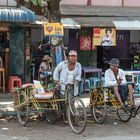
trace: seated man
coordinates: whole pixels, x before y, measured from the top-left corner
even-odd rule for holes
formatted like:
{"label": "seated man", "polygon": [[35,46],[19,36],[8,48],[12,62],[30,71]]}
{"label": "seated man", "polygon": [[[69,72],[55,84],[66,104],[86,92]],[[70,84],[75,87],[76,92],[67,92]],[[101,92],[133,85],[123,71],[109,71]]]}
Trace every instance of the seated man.
{"label": "seated man", "polygon": [[125,73],[122,69],[118,68],[120,67],[119,64],[119,60],[114,58],[108,63],[110,66],[110,68],[105,71],[105,86],[112,87],[113,87],[114,93],[115,94],[120,105],[120,106],[124,107],[119,91],[119,86],[120,88],[122,87],[118,85],[126,85],[126,83],[128,88],[128,94],[130,102],[131,107],[132,106],[134,105],[133,94],[133,88],[131,84],[128,84],[127,84],[125,75]]}
{"label": "seated man", "polygon": [[39,67],[39,78],[41,82],[41,83],[46,85],[48,81],[48,70],[52,69],[51,68],[51,57],[48,55],[44,55],[44,58],[43,56],[42,61]]}

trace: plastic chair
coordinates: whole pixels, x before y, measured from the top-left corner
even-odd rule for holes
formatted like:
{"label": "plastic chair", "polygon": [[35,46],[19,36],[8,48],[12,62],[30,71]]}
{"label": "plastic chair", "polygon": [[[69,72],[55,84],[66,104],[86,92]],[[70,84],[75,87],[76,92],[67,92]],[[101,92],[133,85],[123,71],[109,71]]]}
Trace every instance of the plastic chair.
{"label": "plastic chair", "polygon": [[89,78],[90,82],[91,88],[95,88],[96,86],[96,84],[99,80],[100,82],[100,79],[96,77],[91,77]]}
{"label": "plastic chair", "polygon": [[85,92],[84,89],[84,79],[82,79],[82,81],[80,85],[80,93],[85,93],[83,92],[89,93],[90,91],[90,80],[89,79],[85,79]]}
{"label": "plastic chair", "polygon": [[12,94],[14,88],[17,87],[21,87],[22,85],[22,83],[21,78],[20,78],[17,76],[11,76],[9,77],[8,86],[9,92]]}

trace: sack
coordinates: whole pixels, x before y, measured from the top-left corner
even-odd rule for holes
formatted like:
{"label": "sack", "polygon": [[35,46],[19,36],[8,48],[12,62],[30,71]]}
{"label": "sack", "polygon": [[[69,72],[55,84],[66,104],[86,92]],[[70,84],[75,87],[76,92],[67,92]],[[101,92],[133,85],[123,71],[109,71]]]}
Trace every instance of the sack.
{"label": "sack", "polygon": [[119,87],[119,91],[121,99],[123,102],[127,100],[126,99],[128,98],[128,89],[127,85],[120,85]]}

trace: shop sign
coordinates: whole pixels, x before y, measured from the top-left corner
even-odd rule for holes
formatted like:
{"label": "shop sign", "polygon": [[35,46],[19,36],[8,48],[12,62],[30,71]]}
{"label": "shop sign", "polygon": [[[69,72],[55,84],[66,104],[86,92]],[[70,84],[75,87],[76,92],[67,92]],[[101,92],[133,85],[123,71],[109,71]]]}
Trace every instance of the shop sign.
{"label": "shop sign", "polygon": [[45,23],[44,26],[44,35],[49,36],[63,36],[64,34],[64,29],[62,24],[60,23]]}
{"label": "shop sign", "polygon": [[93,46],[116,46],[116,32],[115,28],[93,28]]}

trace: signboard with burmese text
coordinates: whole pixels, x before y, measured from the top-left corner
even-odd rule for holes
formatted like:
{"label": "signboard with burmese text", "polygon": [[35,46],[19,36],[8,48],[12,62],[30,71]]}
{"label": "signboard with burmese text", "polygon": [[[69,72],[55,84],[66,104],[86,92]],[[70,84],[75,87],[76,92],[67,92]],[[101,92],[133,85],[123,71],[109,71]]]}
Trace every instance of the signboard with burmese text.
{"label": "signboard with burmese text", "polygon": [[44,35],[49,36],[63,36],[64,34],[64,29],[62,24],[60,23],[45,23],[44,26]]}

